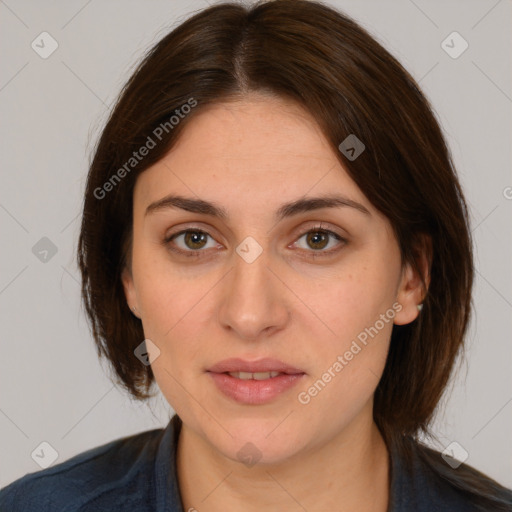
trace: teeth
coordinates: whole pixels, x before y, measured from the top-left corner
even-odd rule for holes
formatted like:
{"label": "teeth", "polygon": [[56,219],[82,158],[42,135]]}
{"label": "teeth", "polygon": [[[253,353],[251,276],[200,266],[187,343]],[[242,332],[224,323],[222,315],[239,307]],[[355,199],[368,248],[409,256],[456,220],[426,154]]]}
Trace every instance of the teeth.
{"label": "teeth", "polygon": [[264,380],[269,378],[273,378],[281,374],[281,372],[275,371],[269,372],[257,372],[253,373],[247,372],[229,372],[229,376],[243,380],[248,380],[252,379],[257,380]]}

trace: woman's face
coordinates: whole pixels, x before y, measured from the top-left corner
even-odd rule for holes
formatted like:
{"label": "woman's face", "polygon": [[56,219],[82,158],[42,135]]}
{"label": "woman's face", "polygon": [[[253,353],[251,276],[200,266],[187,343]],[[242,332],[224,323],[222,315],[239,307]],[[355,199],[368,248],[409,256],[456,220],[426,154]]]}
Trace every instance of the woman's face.
{"label": "woman's face", "polygon": [[[135,187],[132,261],[131,272],[124,272],[123,281],[129,305],[137,308],[148,344],[155,379],[167,400],[190,430],[230,460],[252,458],[273,464],[324,444],[341,435],[353,433],[372,422],[373,394],[384,369],[393,323],[404,324],[415,320],[421,298],[418,279],[407,265],[402,270],[399,249],[388,220],[376,211],[346,172],[312,118],[297,106],[277,99],[253,95],[241,102],[211,106],[196,115],[168,155],[139,176]],[[319,203],[302,201],[338,196],[350,204],[318,208]],[[176,202],[160,202],[169,196],[186,198],[179,207]],[[231,366],[217,366],[231,358],[242,359]],[[222,373],[237,370],[259,375]],[[282,372],[275,378],[264,371]],[[264,357],[275,361],[259,364]]]}

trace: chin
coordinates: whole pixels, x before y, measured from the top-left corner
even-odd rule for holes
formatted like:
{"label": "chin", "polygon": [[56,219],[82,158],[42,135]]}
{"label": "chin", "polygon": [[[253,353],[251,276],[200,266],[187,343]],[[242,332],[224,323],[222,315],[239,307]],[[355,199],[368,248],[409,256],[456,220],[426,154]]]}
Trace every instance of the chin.
{"label": "chin", "polygon": [[291,422],[285,426],[289,419],[282,423],[283,417],[282,413],[274,417],[270,416],[259,418],[237,418],[231,421],[226,418],[218,420],[234,436],[232,437],[227,434],[219,434],[217,428],[214,438],[210,438],[211,444],[226,457],[234,461],[242,463],[248,467],[264,464],[272,465],[284,462],[298,452],[305,444],[303,438],[299,437],[300,431],[300,426],[293,426]]}

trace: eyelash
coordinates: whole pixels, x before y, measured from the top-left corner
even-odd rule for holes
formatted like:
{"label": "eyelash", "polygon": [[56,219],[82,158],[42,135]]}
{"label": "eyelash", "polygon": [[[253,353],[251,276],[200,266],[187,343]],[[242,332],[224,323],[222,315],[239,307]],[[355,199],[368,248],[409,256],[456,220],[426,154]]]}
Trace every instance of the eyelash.
{"label": "eyelash", "polygon": [[[172,251],[185,257],[198,258],[205,257],[200,253],[204,253],[205,251],[201,249],[195,250],[186,250],[178,249],[172,245],[172,241],[179,236],[188,233],[204,234],[214,239],[209,233],[201,229],[197,229],[189,228],[170,235],[164,239],[163,244],[169,248]],[[333,237],[337,241],[342,243],[342,246],[346,244],[347,240],[336,233],[330,230],[318,226],[309,229],[298,236],[297,241],[306,235],[312,233],[318,234],[319,233]],[[339,247],[325,251],[323,250],[313,251],[315,250],[305,251],[311,253],[310,257],[313,259],[320,257],[326,257],[331,256],[339,251],[341,247]]]}

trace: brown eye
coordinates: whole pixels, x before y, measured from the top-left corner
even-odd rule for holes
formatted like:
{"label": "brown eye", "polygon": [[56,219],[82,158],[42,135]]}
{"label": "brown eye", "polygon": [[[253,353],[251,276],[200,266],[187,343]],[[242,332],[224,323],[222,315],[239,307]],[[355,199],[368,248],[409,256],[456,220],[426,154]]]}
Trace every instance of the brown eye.
{"label": "brown eye", "polygon": [[[170,236],[164,240],[164,244],[169,246],[172,251],[188,256],[201,256],[202,249],[214,247],[216,246],[215,242],[211,236],[205,231],[195,229],[193,230],[184,230]],[[213,244],[209,247],[207,246],[208,238],[211,238]]]}
{"label": "brown eye", "polygon": [[[301,239],[305,239],[305,246],[299,247],[311,253],[314,257],[316,256],[329,255],[339,250],[339,246],[343,246],[346,242],[346,240],[333,231],[322,229],[314,229],[308,231],[299,237],[298,241],[294,244],[298,244]],[[323,250],[328,247],[330,249]]]}
{"label": "brown eye", "polygon": [[329,236],[326,232],[315,231],[314,232],[310,232],[306,234],[306,240],[309,245],[314,249],[324,249],[327,245],[329,241]]}
{"label": "brown eye", "polygon": [[193,249],[199,249],[203,248],[206,242],[207,234],[203,232],[193,231],[187,231],[184,235],[184,242],[187,247]]}

